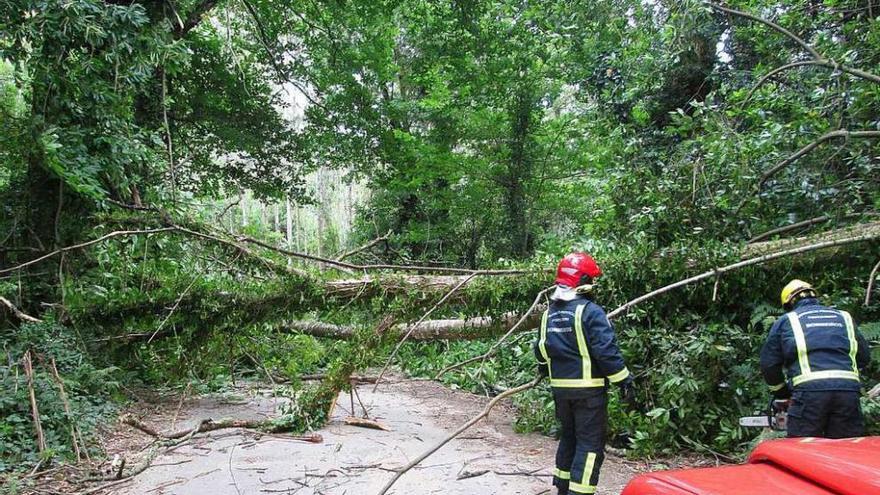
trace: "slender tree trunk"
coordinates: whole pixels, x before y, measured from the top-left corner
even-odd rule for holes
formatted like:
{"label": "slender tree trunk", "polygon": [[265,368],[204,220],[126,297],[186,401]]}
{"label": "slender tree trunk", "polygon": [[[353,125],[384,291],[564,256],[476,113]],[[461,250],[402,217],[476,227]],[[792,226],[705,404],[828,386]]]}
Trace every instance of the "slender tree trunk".
{"label": "slender tree trunk", "polygon": [[323,256],[325,251],[324,247],[326,227],[326,221],[325,212],[327,208],[326,185],[326,179],[324,171],[319,168],[317,175],[317,179],[318,205],[316,205],[318,238],[317,249],[318,256]]}
{"label": "slender tree trunk", "polygon": [[[291,203],[289,195],[285,196],[286,216],[286,243],[288,249],[296,250],[296,246],[293,245],[293,227],[292,210]],[[288,257],[288,266],[292,265],[292,259]]]}
{"label": "slender tree trunk", "polygon": [[294,211],[295,217],[295,223],[293,233],[294,250],[301,252],[306,252],[308,251],[306,243],[303,237],[302,228],[302,214],[301,209],[297,207]]}
{"label": "slender tree trunk", "polygon": [[506,175],[504,181],[511,254],[518,257],[526,257],[530,252],[530,229],[527,212],[528,205],[525,187],[532,174],[532,161],[529,148],[533,124],[533,116],[534,98],[531,86],[524,83],[518,90],[511,114],[510,158]]}
{"label": "slender tree trunk", "polygon": [[344,231],[345,235],[340,237],[341,245],[347,247],[353,225],[354,217],[353,190],[353,186],[350,182],[347,186],[346,203],[345,207],[346,215],[346,223]]}
{"label": "slender tree trunk", "polygon": [[243,230],[248,224],[248,192],[244,190],[241,200],[240,204],[241,216],[241,226]]}

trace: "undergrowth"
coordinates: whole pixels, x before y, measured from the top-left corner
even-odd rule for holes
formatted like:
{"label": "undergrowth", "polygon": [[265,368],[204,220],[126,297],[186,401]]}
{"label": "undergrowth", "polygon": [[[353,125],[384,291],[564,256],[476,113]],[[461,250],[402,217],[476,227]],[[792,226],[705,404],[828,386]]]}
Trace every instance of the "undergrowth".
{"label": "undergrowth", "polygon": [[[119,368],[96,365],[82,347],[75,334],[55,323],[25,324],[16,330],[9,329],[0,334],[3,345],[4,362],[0,365],[0,472],[17,470],[51,460],[76,460],[73,439],[74,431],[81,442],[82,456],[99,454],[95,441],[98,426],[111,418],[122,398],[122,385],[126,376]],[[30,399],[30,388],[21,362],[28,351],[32,357],[33,377],[33,389],[47,449],[39,453]],[[52,371],[53,360],[61,379],[70,409],[66,412],[60,389]]]}

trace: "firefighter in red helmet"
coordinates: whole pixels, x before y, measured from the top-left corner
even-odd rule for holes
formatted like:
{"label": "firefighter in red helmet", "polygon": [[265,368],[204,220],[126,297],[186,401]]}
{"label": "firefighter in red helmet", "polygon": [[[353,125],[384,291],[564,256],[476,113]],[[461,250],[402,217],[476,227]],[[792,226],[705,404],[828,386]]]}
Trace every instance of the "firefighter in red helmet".
{"label": "firefighter in red helmet", "polygon": [[539,338],[534,347],[541,374],[549,377],[554,399],[557,418],[561,424],[560,436],[553,482],[561,495],[570,493],[595,494],[600,468],[603,461],[607,422],[607,390],[610,383],[620,388],[624,402],[631,407],[635,406],[632,379],[619,350],[613,329],[603,309],[591,299],[593,283],[603,273],[594,259],[586,253],[572,253],[565,256],[558,265],[555,290],[549,308],[543,313]]}

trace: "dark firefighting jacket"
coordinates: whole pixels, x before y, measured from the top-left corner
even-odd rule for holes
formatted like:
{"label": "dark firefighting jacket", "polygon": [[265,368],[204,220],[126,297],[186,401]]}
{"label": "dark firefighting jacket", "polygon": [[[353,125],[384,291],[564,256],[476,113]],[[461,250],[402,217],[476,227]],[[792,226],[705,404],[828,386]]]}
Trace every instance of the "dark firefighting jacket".
{"label": "dark firefighting jacket", "polygon": [[586,388],[606,386],[607,382],[618,383],[628,379],[630,374],[621,355],[612,326],[602,308],[586,297],[580,296],[570,301],[553,300],[547,311],[543,314],[539,337],[534,347],[536,357],[540,365],[546,365],[549,372],[550,383],[553,388]]}
{"label": "dark firefighting jacket", "polygon": [[771,390],[775,393],[783,391],[788,387],[799,390],[860,390],[860,369],[864,369],[870,362],[870,350],[868,344],[856,327],[849,313],[820,305],[815,298],[806,298],[795,303],[795,308],[775,322],[761,351],[760,357],[762,373]]}

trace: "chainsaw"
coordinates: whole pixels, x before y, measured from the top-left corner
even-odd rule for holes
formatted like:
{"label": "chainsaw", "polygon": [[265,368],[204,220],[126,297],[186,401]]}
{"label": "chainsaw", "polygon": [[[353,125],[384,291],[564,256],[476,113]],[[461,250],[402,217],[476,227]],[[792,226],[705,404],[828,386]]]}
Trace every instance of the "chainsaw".
{"label": "chainsaw", "polygon": [[787,427],[787,416],[790,403],[790,399],[772,400],[770,411],[766,415],[752,416],[747,416],[739,418],[739,425],[745,427],[751,427],[770,428],[777,431],[785,431]]}

